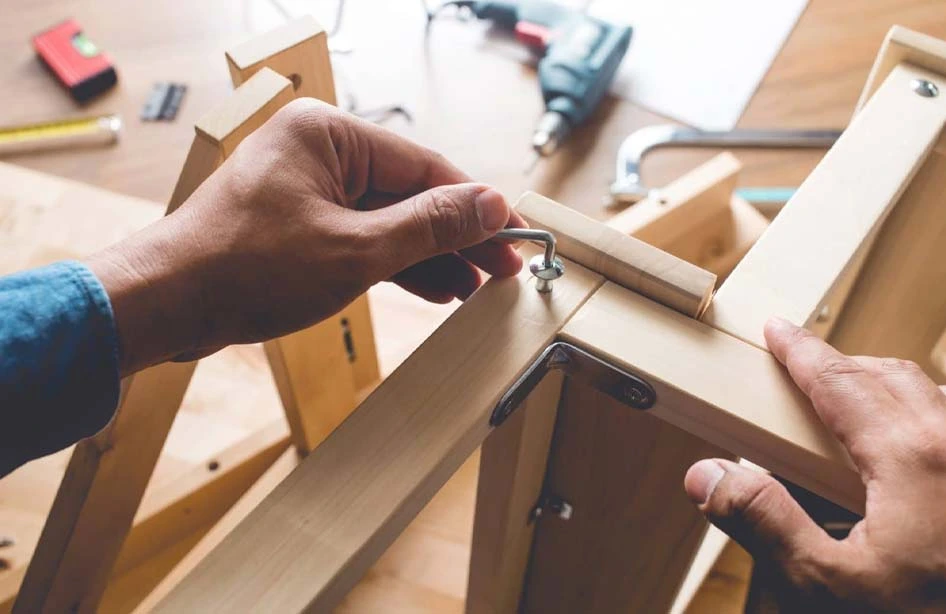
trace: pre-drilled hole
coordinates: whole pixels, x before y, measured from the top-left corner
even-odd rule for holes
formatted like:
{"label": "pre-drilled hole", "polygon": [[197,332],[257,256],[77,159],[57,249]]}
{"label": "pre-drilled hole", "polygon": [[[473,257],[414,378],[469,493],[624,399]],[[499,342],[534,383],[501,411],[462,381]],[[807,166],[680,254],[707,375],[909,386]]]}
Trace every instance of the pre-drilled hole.
{"label": "pre-drilled hole", "polygon": [[298,91],[301,86],[302,80],[301,76],[296,73],[292,73],[294,74],[289,75],[289,79],[291,80],[294,90]]}
{"label": "pre-drilled hole", "polygon": [[208,470],[211,471],[215,471],[219,469],[219,462],[215,460],[213,460],[208,463]]}

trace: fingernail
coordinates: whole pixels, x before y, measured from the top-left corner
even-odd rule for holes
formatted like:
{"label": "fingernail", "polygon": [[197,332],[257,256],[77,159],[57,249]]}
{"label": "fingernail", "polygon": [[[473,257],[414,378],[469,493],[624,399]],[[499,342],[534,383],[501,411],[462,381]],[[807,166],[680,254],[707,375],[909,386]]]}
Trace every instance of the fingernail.
{"label": "fingernail", "polygon": [[701,505],[707,502],[726,472],[715,460],[702,460],[692,466],[686,475],[685,482],[687,494],[694,503]]}
{"label": "fingernail", "polygon": [[482,229],[488,232],[494,232],[500,230],[506,225],[509,215],[509,209],[503,196],[497,191],[493,189],[488,189],[479,193],[475,199],[476,212]]}
{"label": "fingernail", "polygon": [[767,327],[774,332],[791,332],[798,328],[796,325],[786,319],[776,316],[772,316],[767,323]]}

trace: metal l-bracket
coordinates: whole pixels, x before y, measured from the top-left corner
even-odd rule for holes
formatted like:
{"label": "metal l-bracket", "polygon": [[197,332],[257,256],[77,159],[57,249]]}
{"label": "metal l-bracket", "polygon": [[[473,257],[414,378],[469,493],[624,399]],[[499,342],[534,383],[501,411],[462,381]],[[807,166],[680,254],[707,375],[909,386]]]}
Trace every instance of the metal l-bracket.
{"label": "metal l-bracket", "polygon": [[550,345],[501,398],[491,415],[490,425],[499,426],[520,405],[550,370],[559,370],[571,377],[575,377],[597,389],[618,401],[635,409],[646,410],[653,406],[656,400],[656,393],[652,386],[640,378],[605,362],[577,347],[568,343],[559,341]]}

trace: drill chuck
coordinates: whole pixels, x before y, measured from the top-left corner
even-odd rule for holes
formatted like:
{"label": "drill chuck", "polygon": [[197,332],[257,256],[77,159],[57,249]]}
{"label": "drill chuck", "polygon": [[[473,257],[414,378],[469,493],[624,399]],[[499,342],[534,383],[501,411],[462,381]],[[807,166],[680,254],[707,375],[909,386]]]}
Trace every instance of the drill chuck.
{"label": "drill chuck", "polygon": [[534,151],[539,155],[545,157],[550,155],[555,152],[570,130],[570,125],[568,119],[563,115],[556,111],[546,111],[539,121],[533,134],[532,145]]}

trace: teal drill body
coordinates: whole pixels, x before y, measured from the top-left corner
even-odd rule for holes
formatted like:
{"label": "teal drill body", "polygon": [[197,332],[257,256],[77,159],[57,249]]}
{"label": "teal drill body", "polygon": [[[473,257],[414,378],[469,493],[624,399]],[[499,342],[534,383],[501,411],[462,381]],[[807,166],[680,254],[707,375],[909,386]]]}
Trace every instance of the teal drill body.
{"label": "teal drill body", "polygon": [[574,127],[585,121],[597,107],[606,93],[628,48],[632,31],[629,26],[612,24],[559,4],[543,0],[519,2],[478,1],[469,4],[470,9],[478,18],[491,20],[498,25],[514,30],[520,40],[545,53],[538,64],[538,78],[545,106],[545,112],[536,129],[533,139],[533,147],[538,154],[544,156],[553,153]]}

